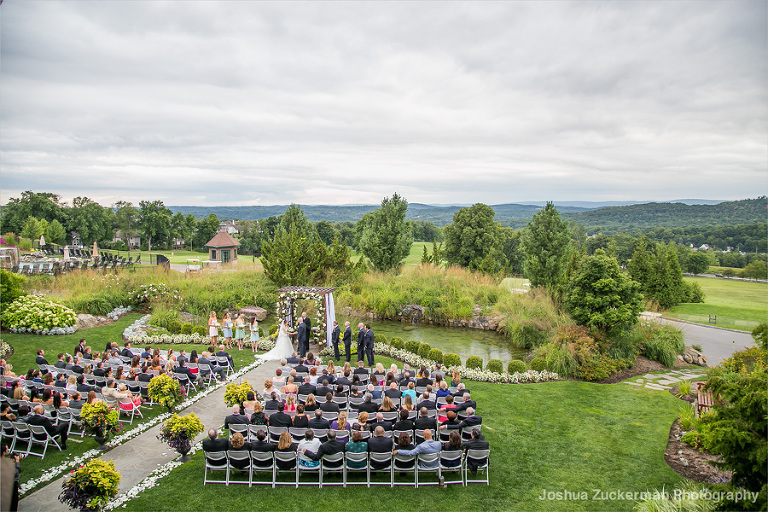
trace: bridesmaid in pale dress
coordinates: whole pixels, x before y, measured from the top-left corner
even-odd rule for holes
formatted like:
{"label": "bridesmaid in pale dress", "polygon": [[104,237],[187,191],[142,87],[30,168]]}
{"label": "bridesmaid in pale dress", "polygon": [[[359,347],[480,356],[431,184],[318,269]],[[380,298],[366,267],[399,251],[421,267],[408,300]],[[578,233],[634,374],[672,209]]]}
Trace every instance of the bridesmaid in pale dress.
{"label": "bridesmaid in pale dress", "polygon": [[254,316],[251,322],[250,327],[250,338],[251,346],[253,353],[257,352],[259,339],[260,338],[259,333],[259,327],[258,322],[255,316]]}
{"label": "bridesmaid in pale dress", "polygon": [[218,322],[215,311],[211,311],[209,317],[208,323],[209,329],[209,335],[211,339],[211,345],[216,346],[218,342]]}
{"label": "bridesmaid in pale dress", "polygon": [[245,321],[242,313],[237,316],[235,323],[235,338],[239,351],[242,351],[244,342],[245,334]]}
{"label": "bridesmaid in pale dress", "polygon": [[231,349],[232,339],[232,333],[233,323],[230,314],[226,312],[222,326],[223,335],[225,339],[225,343],[227,350]]}

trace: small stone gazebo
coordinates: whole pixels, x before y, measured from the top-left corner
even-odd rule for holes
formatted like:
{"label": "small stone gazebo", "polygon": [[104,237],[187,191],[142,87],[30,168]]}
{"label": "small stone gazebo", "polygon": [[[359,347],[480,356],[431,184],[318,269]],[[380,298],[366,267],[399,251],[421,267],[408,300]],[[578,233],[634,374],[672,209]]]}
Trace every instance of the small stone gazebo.
{"label": "small stone gazebo", "polygon": [[209,259],[212,261],[220,261],[223,263],[237,262],[237,248],[239,247],[240,243],[228,233],[223,231],[218,233],[204,246],[209,248]]}

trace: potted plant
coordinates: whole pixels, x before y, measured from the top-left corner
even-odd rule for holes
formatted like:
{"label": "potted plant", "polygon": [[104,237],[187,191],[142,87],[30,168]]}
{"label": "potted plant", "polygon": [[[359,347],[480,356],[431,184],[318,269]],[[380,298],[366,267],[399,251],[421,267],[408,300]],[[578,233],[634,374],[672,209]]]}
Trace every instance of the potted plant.
{"label": "potted plant", "polygon": [[185,394],[178,381],[166,374],[162,374],[151,379],[148,386],[147,393],[151,400],[164,406],[170,411],[185,398]]}
{"label": "potted plant", "polygon": [[175,414],[170,418],[164,422],[161,428],[161,432],[157,437],[168,444],[172,448],[182,455],[181,461],[185,462],[189,460],[188,453],[191,448],[191,441],[204,430],[204,426],[201,420],[193,412],[185,416],[179,416]]}
{"label": "potted plant", "polygon": [[111,409],[104,403],[99,401],[89,404],[84,404],[81,411],[81,422],[85,429],[86,433],[93,435],[97,443],[99,443],[99,449],[105,449],[104,445],[111,435],[121,430],[121,425],[119,421],[119,412],[115,409]]}
{"label": "potted plant", "polygon": [[227,406],[231,407],[235,405],[241,405],[247,398],[247,394],[249,391],[253,391],[255,396],[259,399],[258,395],[247,380],[243,380],[242,384],[237,384],[233,382],[227,384],[224,395],[224,400]]}
{"label": "potted plant", "polygon": [[63,490],[59,496],[59,501],[83,512],[100,511],[118,492],[118,487],[121,477],[117,471],[113,461],[107,462],[98,458],[89,461],[76,470],[71,472],[71,477],[63,482]]}

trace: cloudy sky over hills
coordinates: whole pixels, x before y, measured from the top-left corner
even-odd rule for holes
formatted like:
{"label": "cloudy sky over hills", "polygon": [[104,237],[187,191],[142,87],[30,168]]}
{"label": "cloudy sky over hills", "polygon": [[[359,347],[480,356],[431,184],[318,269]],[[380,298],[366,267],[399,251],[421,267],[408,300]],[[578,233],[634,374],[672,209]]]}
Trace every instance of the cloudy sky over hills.
{"label": "cloudy sky over hills", "polygon": [[682,197],[734,200],[768,193],[767,3],[763,1],[477,2],[459,3],[417,2],[74,2],[4,2],[1,7],[0,128],[0,203],[26,190],[58,192],[65,200],[83,194],[107,205],[119,200],[162,199],[166,205],[373,204],[396,191],[413,203],[502,203],[541,200],[666,200]]}

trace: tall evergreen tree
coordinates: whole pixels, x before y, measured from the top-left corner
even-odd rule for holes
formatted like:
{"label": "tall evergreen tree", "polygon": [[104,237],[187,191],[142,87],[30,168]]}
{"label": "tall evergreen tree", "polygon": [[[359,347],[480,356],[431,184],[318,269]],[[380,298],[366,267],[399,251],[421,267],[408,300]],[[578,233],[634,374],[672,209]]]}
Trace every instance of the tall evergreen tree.
{"label": "tall evergreen tree", "polygon": [[496,267],[489,259],[483,263],[495,247],[494,257],[500,266],[506,266],[506,259],[498,248],[501,243],[500,235],[501,225],[494,221],[495,211],[490,207],[480,202],[470,207],[458,210],[453,217],[453,222],[444,228],[445,244],[445,258],[448,263],[474,269]]}
{"label": "tall evergreen tree", "polygon": [[535,214],[525,229],[523,236],[523,248],[525,255],[525,274],[533,287],[545,287],[551,291],[558,292],[564,283],[566,270],[572,243],[567,223],[561,217],[553,203],[548,202],[544,208]]}
{"label": "tall evergreen tree", "polygon": [[375,269],[385,271],[399,267],[410,252],[413,239],[410,226],[406,221],[407,201],[396,193],[390,198],[384,198],[379,209],[365,214],[361,220],[362,226],[359,245],[362,252],[371,262]]}

